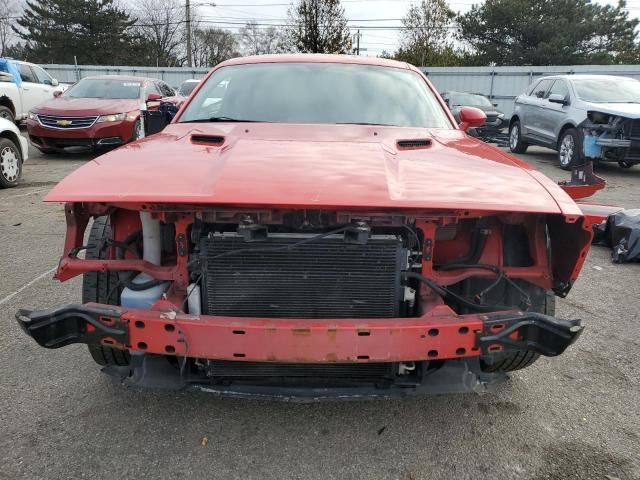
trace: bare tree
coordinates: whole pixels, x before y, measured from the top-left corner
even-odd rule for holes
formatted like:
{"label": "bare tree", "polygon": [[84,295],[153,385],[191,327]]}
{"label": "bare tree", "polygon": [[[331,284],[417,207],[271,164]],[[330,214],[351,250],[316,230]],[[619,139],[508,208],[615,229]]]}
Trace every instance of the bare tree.
{"label": "bare tree", "polygon": [[424,65],[425,57],[429,57],[433,54],[450,48],[450,23],[456,14],[449,8],[446,0],[424,0],[410,6],[403,20],[404,29],[401,38],[401,51],[418,53],[422,60]]}
{"label": "bare tree", "polygon": [[348,53],[351,49],[352,41],[344,10],[339,0],[299,0],[290,7],[288,15],[291,26],[287,31],[287,42],[292,50],[308,53]]}
{"label": "bare tree", "polygon": [[212,67],[221,62],[241,55],[238,50],[239,45],[233,33],[227,30],[216,28],[199,28],[193,31],[192,45],[193,63],[195,67]]}
{"label": "bare tree", "polygon": [[8,48],[14,40],[13,31],[11,25],[16,23],[13,17],[17,16],[19,12],[19,7],[16,0],[3,0],[0,3],[0,57],[5,56]]}
{"label": "bare tree", "polygon": [[281,36],[275,27],[259,28],[256,22],[251,21],[247,23],[239,32],[239,41],[244,54],[249,55],[258,55],[273,54],[282,52],[283,48]]}
{"label": "bare tree", "polygon": [[183,2],[179,0],[137,0],[131,9],[131,16],[138,18],[135,27],[136,33],[145,40],[150,58],[155,59],[157,66],[173,66],[181,64],[186,54],[184,46],[186,37],[185,28],[186,11]]}

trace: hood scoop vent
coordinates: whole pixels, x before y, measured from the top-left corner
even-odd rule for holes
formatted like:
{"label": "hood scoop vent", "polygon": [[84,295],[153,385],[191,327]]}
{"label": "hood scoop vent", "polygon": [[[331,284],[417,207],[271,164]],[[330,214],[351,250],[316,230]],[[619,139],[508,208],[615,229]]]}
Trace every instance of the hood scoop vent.
{"label": "hood scoop vent", "polygon": [[195,144],[205,145],[220,146],[224,143],[225,139],[223,136],[213,135],[209,135],[195,134],[191,136],[191,142]]}
{"label": "hood scoop vent", "polygon": [[432,143],[430,139],[414,139],[410,140],[400,140],[396,143],[399,150],[406,150],[425,149],[430,148]]}

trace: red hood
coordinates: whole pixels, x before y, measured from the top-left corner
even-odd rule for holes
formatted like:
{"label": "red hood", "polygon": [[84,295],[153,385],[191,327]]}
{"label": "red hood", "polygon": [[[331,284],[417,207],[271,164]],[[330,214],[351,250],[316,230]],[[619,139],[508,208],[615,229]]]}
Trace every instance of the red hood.
{"label": "red hood", "polygon": [[105,99],[75,98],[67,97],[63,96],[49,100],[37,106],[33,111],[38,114],[67,116],[85,116],[104,115],[118,113],[126,113],[140,108],[141,99]]}
{"label": "red hood", "polygon": [[[161,133],[104,155],[80,168],[60,182],[45,198],[48,202],[179,203],[293,207],[342,207],[472,209],[580,214],[575,204],[557,185],[525,164],[456,130],[432,130],[389,127],[255,124],[172,124]],[[433,145],[423,150],[397,150],[396,141],[430,137]],[[191,142],[191,134],[204,134],[225,136],[224,147],[196,145]]]}

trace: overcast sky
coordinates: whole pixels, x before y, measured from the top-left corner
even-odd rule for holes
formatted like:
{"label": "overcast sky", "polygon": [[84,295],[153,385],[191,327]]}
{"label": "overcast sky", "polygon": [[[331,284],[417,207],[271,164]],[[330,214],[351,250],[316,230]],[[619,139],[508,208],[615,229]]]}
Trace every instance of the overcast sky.
{"label": "overcast sky", "polygon": [[[341,0],[355,35],[357,26],[370,27],[361,29],[361,48],[366,49],[361,55],[377,56],[384,50],[391,52],[397,49],[400,21],[406,12],[409,6],[418,0]],[[207,6],[207,0],[192,0],[192,4],[198,6],[198,11],[205,22],[214,22],[218,26],[235,31],[246,21],[253,20],[260,24],[283,24],[286,19],[289,0],[214,0],[215,7]],[[456,12],[464,12],[470,9],[472,4],[481,2],[470,0],[451,0],[448,5]],[[627,4],[632,17],[640,16],[640,0],[629,0]],[[618,0],[594,0],[602,4],[616,4]]]}

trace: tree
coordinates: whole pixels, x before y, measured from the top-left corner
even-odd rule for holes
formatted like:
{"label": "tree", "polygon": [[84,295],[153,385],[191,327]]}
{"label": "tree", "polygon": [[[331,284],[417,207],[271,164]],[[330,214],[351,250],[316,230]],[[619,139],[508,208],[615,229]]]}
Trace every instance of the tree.
{"label": "tree", "polygon": [[260,55],[280,53],[283,50],[282,41],[278,32],[275,27],[259,28],[256,22],[248,22],[239,32],[239,40],[244,54],[249,55]]}
{"label": "tree", "polygon": [[0,57],[6,56],[13,39],[13,31],[11,27],[14,21],[14,16],[17,15],[18,9],[17,2],[14,0],[4,0],[0,5]]}
{"label": "tree", "polygon": [[183,46],[186,42],[186,34],[185,27],[186,13],[182,0],[139,0],[133,5],[137,7],[134,11],[138,20],[134,30],[144,46],[143,50],[148,50],[145,56],[153,60],[152,65],[163,66],[174,66],[179,65],[186,54]]}
{"label": "tree", "polygon": [[193,61],[195,67],[212,67],[219,63],[234,57],[240,56],[238,49],[238,43],[233,33],[229,31],[217,28],[206,28],[204,29],[198,29],[194,31],[192,43]]}
{"label": "tree", "polygon": [[113,0],[28,0],[22,17],[17,21],[18,27],[13,27],[15,32],[25,41],[25,53],[30,61],[45,63],[73,63],[75,55],[79,63],[92,64],[125,64],[132,60],[131,53],[134,40],[129,31],[134,22],[125,12],[113,5]]}
{"label": "tree", "polygon": [[485,4],[473,6],[469,12],[458,17],[461,39],[469,43],[476,51],[480,61],[485,64],[493,62],[499,65],[550,65],[602,63],[617,63],[629,58],[637,58],[636,29],[639,20],[630,19],[623,0],[616,6],[594,4],[587,0],[486,0]]}
{"label": "tree", "polygon": [[454,12],[450,10],[445,0],[423,0],[419,3],[411,5],[402,21],[404,28],[401,35],[401,46],[396,56],[411,63],[421,65],[450,64],[456,53],[451,43],[450,31],[451,21],[455,16]]}
{"label": "tree", "polygon": [[286,35],[288,45],[292,50],[307,53],[323,53],[342,54],[350,52],[352,44],[350,32],[348,28],[344,10],[339,0],[297,0],[297,4],[292,5],[289,9],[288,16],[290,25],[287,30]]}

